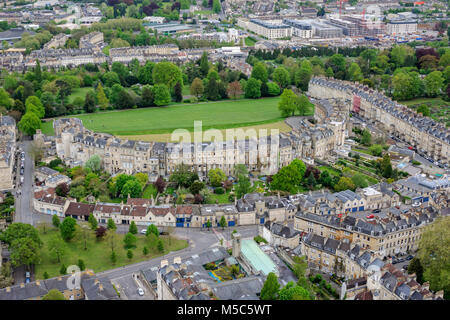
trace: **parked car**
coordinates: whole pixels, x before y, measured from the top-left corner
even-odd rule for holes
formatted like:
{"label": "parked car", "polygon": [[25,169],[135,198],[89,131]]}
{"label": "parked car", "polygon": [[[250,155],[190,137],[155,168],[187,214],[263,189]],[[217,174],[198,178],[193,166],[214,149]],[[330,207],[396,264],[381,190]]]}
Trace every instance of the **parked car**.
{"label": "parked car", "polygon": [[408,270],[408,264],[407,264],[403,266],[402,269],[406,271]]}
{"label": "parked car", "polygon": [[414,257],[412,255],[408,255],[406,258],[407,261],[409,261],[413,259]]}
{"label": "parked car", "polygon": [[147,230],[145,229],[144,229],[140,231],[140,233],[146,235]]}
{"label": "parked car", "polygon": [[372,213],[379,213],[382,211],[379,209],[374,209],[376,210],[372,210]]}
{"label": "parked car", "polygon": [[143,296],[145,293],[143,289],[142,288],[138,288],[137,293],[141,296]]}

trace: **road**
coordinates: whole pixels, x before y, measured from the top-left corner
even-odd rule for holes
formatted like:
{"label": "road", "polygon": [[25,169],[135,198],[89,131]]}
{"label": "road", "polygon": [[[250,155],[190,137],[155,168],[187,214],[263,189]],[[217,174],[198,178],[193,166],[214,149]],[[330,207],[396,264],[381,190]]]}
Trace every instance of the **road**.
{"label": "road", "polygon": [[15,199],[16,209],[14,217],[14,222],[20,222],[29,224],[33,224],[33,211],[32,207],[33,189],[33,182],[34,162],[30,153],[32,141],[23,141],[21,144],[23,149],[25,153],[24,174],[24,180],[22,184],[20,184],[20,157],[17,171],[19,176],[18,175],[18,179],[17,188],[15,194]]}
{"label": "road", "polygon": [[[170,264],[175,257],[179,257],[183,260],[188,259],[195,254],[199,254],[208,249],[216,247],[220,245],[219,238],[230,239],[231,232],[235,229],[241,234],[242,238],[251,238],[257,235],[257,226],[242,226],[244,227],[227,228],[223,231],[219,228],[215,230],[217,232],[199,229],[181,228],[176,228],[173,235],[180,238],[189,240],[189,246],[183,250],[172,252],[160,257],[130,265],[97,273],[98,278],[108,278],[116,287],[121,293],[121,298],[127,300],[150,300],[154,298],[146,287],[138,285],[132,276],[142,270],[156,268],[160,266],[162,260],[169,260]],[[145,292],[144,296],[139,296],[137,293],[138,286],[143,288]]]}

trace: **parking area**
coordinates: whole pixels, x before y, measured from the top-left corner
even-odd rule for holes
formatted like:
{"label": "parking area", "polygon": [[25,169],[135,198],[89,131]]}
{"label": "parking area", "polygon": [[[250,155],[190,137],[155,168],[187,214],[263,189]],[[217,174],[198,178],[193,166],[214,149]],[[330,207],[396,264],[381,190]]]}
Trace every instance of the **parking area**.
{"label": "parking area", "polygon": [[[134,275],[127,275],[119,278],[115,278],[112,282],[116,287],[120,293],[121,299],[126,300],[155,300],[155,298],[151,292],[141,283],[139,279],[135,279]],[[142,295],[138,294],[138,288],[142,288],[144,294]]]}

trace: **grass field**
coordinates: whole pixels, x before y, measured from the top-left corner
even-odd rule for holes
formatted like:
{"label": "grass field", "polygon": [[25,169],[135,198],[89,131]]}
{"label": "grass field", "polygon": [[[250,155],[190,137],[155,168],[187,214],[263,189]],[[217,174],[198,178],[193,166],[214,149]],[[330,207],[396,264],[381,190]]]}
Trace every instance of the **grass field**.
{"label": "grass field", "polygon": [[152,184],[148,184],[143,191],[142,198],[149,199],[150,199],[153,194],[153,198],[156,198],[157,192],[157,191],[156,187]]}
{"label": "grass field", "polygon": [[72,94],[68,96],[69,103],[71,103],[73,102],[75,98],[80,97],[84,100],[83,101],[85,100],[86,93],[91,90],[95,90],[91,87],[85,87],[81,88],[77,88],[73,90],[72,89]]}
{"label": "grass field", "polygon": [[248,46],[254,46],[256,42],[252,37],[246,37],[245,40],[245,45]]}
{"label": "grass field", "polygon": [[[133,251],[134,257],[130,260],[126,257],[127,250],[124,248],[123,241],[124,234],[117,234],[116,246],[115,250],[117,257],[117,262],[113,265],[110,260],[111,249],[105,239],[97,240],[92,230],[91,238],[87,241],[87,250],[84,250],[84,243],[82,239],[74,239],[67,243],[65,253],[60,263],[57,262],[56,258],[51,255],[48,248],[48,241],[59,233],[59,229],[53,228],[44,234],[41,230],[39,235],[44,244],[40,251],[41,262],[35,265],[36,279],[43,279],[44,272],[48,273],[49,277],[53,277],[58,276],[62,263],[67,267],[78,263],[78,259],[83,259],[87,269],[91,269],[95,272],[99,272],[150,259],[166,254],[170,251],[175,251],[187,247],[187,241],[178,239],[172,237],[169,244],[169,240],[168,236],[160,236],[164,243],[165,253],[158,252],[156,248],[151,248],[146,242],[146,237],[142,235],[136,235],[137,239],[137,243],[136,247]],[[145,257],[142,252],[145,245],[149,248],[149,253]]]}
{"label": "grass field", "polygon": [[[278,105],[279,97],[254,100],[221,101],[193,104],[180,104],[163,107],[104,112],[91,114],[73,115],[82,120],[85,127],[93,131],[109,133],[115,135],[141,135],[170,133],[176,129],[187,129],[193,132],[194,121],[202,120],[203,130],[211,128],[219,129],[234,128],[272,123],[281,121]],[[43,123],[42,128],[43,133],[53,135],[52,121]]]}

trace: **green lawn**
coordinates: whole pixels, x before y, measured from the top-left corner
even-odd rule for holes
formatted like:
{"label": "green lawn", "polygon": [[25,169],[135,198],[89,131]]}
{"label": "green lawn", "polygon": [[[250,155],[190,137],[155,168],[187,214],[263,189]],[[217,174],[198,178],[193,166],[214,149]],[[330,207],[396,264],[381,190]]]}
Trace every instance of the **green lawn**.
{"label": "green lawn", "polygon": [[430,110],[430,117],[434,120],[443,123],[448,127],[450,126],[450,102],[445,101],[441,98],[419,98],[406,101],[400,101],[399,103],[406,105],[413,109],[417,109],[419,106],[424,104],[428,106]]}
{"label": "green lawn", "polygon": [[[43,279],[44,272],[47,272],[50,278],[58,276],[62,263],[67,267],[78,263],[78,259],[83,259],[87,269],[91,269],[95,272],[99,272],[150,259],[166,254],[170,251],[180,250],[187,247],[187,241],[174,238],[170,238],[170,246],[168,236],[160,236],[164,243],[165,253],[160,253],[155,247],[151,248],[146,242],[146,237],[142,235],[137,235],[137,245],[133,252],[134,256],[130,261],[126,256],[127,251],[124,247],[122,241],[125,234],[117,234],[117,238],[115,251],[117,256],[117,262],[113,265],[110,260],[111,249],[105,239],[97,241],[92,231],[90,238],[87,242],[87,250],[84,250],[84,241],[80,238],[76,238],[67,243],[67,248],[60,264],[50,253],[47,244],[51,238],[59,233],[58,229],[54,228],[44,234],[40,230],[40,237],[44,244],[40,251],[41,262],[35,265],[36,279]],[[149,254],[145,257],[142,252],[145,245],[149,247]]]}
{"label": "green lawn", "polygon": [[[232,100],[194,104],[180,104],[163,107],[158,107],[105,112],[90,114],[75,115],[71,116],[82,119],[85,127],[93,131],[109,133],[115,135],[139,135],[150,134],[169,133],[176,129],[187,129],[193,132],[194,121],[198,120],[202,120],[203,130],[211,128],[220,129],[231,128],[276,122],[282,120],[278,107],[279,97],[254,100],[247,99],[234,101]],[[42,124],[42,131],[46,134],[53,134],[52,121],[49,121]]]}
{"label": "green lawn", "polygon": [[248,46],[254,46],[256,42],[255,39],[254,39],[251,37],[246,37],[245,40],[245,45]]}
{"label": "green lawn", "polygon": [[91,87],[85,87],[81,88],[77,88],[72,90],[72,94],[68,96],[69,103],[72,103],[76,97],[80,97],[84,100],[87,92],[91,90],[95,90]]}
{"label": "green lawn", "polygon": [[153,194],[153,198],[156,198],[157,192],[157,191],[156,187],[152,184],[148,184],[145,188],[143,192],[142,198],[150,199]]}
{"label": "green lawn", "polygon": [[319,167],[320,171],[328,171],[328,172],[330,175],[339,177],[341,175],[340,172],[333,168],[326,166],[321,166]]}

